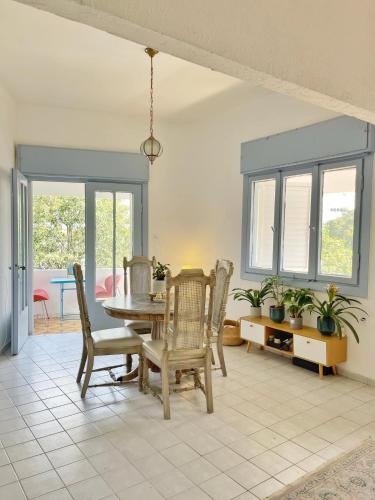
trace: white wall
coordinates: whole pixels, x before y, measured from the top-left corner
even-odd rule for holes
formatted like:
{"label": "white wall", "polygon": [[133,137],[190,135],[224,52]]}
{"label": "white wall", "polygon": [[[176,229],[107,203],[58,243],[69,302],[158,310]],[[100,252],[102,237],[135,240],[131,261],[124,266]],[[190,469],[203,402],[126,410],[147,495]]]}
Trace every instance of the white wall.
{"label": "white wall", "polygon": [[5,89],[0,85],[0,352],[10,340],[11,302],[11,273],[9,269],[11,261],[11,169],[14,165],[14,140],[15,114],[14,103],[11,97]]}
{"label": "white wall", "polygon": [[[213,106],[205,111],[204,106],[187,125],[177,124],[169,131],[168,140],[164,145],[166,154],[151,168],[150,217],[150,253],[155,253],[162,261],[171,263],[175,271],[185,263],[203,267],[207,271],[214,266],[215,259],[219,257],[228,258],[234,262],[235,269],[231,287],[251,287],[259,284],[240,280],[241,221],[242,213],[242,177],[240,173],[240,142],[328,119],[333,116],[329,112],[277,95],[260,97],[237,108],[228,104],[226,109]],[[369,300],[363,302],[370,315],[368,320],[360,326],[361,343],[359,347],[349,335],[348,361],[343,367],[346,371],[375,381],[375,372],[373,360],[375,352],[375,320],[371,308],[375,298],[375,286],[374,249],[372,244],[370,263],[370,273]],[[235,319],[247,313],[245,302],[236,303],[229,297],[227,317]],[[375,216],[373,216],[372,235],[375,231]],[[314,317],[309,321],[314,324]]]}
{"label": "white wall", "polygon": [[[334,117],[332,113],[285,96],[259,92],[250,100],[239,101],[235,95],[222,96],[181,113],[178,121],[156,125],[157,134],[164,146],[164,155],[151,167],[150,198],[150,243],[149,256],[154,254],[162,261],[171,264],[174,272],[178,271],[184,263],[202,267],[207,271],[214,266],[216,257],[230,258],[236,266],[231,286],[249,287],[257,284],[240,280],[241,217],[242,213],[242,177],[240,173],[240,142],[303,126]],[[138,120],[115,115],[22,105],[18,107],[16,141],[20,143],[117,150],[138,151],[139,144],[144,138],[146,129],[144,119]],[[361,343],[359,347],[349,338],[349,359],[345,367],[347,371],[375,380],[375,375],[372,360],[375,350],[375,338],[371,333],[375,326],[374,320],[371,315],[366,324],[361,327]],[[244,303],[234,303],[230,298],[228,306],[228,317],[236,318],[247,313]],[[371,265],[369,303],[375,299],[374,269]],[[375,216],[372,227],[375,232]]]}

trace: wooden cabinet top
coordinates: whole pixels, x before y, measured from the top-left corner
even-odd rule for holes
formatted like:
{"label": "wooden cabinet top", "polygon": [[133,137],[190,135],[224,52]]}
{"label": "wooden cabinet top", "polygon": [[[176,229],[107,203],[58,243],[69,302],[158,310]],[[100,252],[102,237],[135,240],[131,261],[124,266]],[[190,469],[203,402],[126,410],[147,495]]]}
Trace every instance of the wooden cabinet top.
{"label": "wooden cabinet top", "polygon": [[343,341],[346,342],[346,336],[343,336],[340,340],[340,337],[336,335],[330,336],[324,336],[315,328],[310,327],[306,326],[298,330],[291,328],[289,322],[285,321],[281,323],[276,323],[272,321],[269,317],[265,316],[258,317],[244,316],[239,319],[242,320],[261,325],[265,327],[271,328],[277,330],[310,338],[321,341],[326,342],[334,343]]}

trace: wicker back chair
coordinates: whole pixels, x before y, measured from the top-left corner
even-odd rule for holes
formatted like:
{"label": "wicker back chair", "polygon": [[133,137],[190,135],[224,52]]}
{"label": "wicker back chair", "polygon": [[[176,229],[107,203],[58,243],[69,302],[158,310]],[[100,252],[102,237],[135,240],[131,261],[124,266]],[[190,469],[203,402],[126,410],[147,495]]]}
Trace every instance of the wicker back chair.
{"label": "wicker back chair", "polygon": [[151,273],[157,263],[154,256],[151,261],[147,257],[141,256],[134,256],[130,261],[125,256],[123,260],[124,276],[124,294],[147,294],[151,292]]}
{"label": "wicker back chair", "polygon": [[232,261],[221,259],[216,261],[215,271],[216,277],[216,284],[214,293],[213,304],[212,327],[213,332],[212,343],[216,343],[218,355],[223,376],[227,376],[227,372],[225,364],[223,349],[223,337],[224,325],[230,280],[234,269]]}
{"label": "wicker back chair", "polygon": [[[147,358],[161,369],[162,375],[162,394],[165,420],[170,418],[169,390],[169,381],[168,374],[169,370],[196,369],[203,368],[205,373],[205,391],[208,414],[213,412],[213,404],[211,370],[211,348],[210,344],[213,300],[213,294],[215,283],[215,274],[212,270],[209,276],[205,276],[202,270],[198,269],[182,270],[178,276],[172,278],[168,270],[166,280],[166,303],[163,336],[163,340],[152,340],[144,343],[144,387],[147,392],[148,378]],[[207,288],[209,288],[209,301],[206,333],[205,330],[205,316]],[[172,326],[170,321],[172,308],[170,303],[174,300]],[[175,291],[173,299],[171,291]]]}
{"label": "wicker back chair", "polygon": [[[144,256],[134,256],[130,261],[125,256],[123,260],[124,276],[124,295],[133,294],[149,294],[151,291],[151,278],[152,270],[155,268],[156,262],[155,256],[151,260]],[[126,321],[125,324],[128,328],[135,330],[139,334],[147,334],[151,333],[152,323],[145,321],[134,320],[130,321]],[[127,372],[130,372],[132,368],[132,358],[130,354],[127,358]]]}
{"label": "wicker back chair", "polygon": [[[75,263],[73,268],[76,284],[77,298],[79,306],[83,337],[83,347],[81,360],[77,376],[77,383],[80,383],[86,365],[85,377],[81,392],[81,398],[85,397],[88,387],[93,387],[115,385],[119,385],[122,383],[117,381],[112,369],[124,366],[124,364],[115,365],[96,369],[93,369],[94,361],[94,357],[104,355],[104,356],[121,354],[126,355],[138,354],[141,368],[143,363],[142,352],[142,339],[138,334],[126,327],[116,328],[91,332],[91,328],[83,282],[83,276],[81,266]],[[93,385],[89,385],[92,372],[102,371],[107,370],[112,378],[113,382]],[[142,381],[140,376],[139,383],[140,390],[142,387]]]}

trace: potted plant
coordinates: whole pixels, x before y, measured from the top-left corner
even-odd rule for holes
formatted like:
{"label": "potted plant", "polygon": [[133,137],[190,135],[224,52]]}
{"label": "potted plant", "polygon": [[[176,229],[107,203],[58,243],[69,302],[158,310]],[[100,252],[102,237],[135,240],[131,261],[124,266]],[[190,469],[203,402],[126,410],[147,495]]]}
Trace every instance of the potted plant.
{"label": "potted plant", "polygon": [[296,329],[301,329],[303,325],[303,320],[302,315],[305,310],[310,308],[312,304],[314,295],[310,289],[302,288],[295,289],[289,289],[284,292],[284,303],[289,314],[289,319],[291,328]]}
{"label": "potted plant", "polygon": [[352,304],[362,304],[358,300],[349,298],[343,295],[338,293],[338,287],[334,284],[327,285],[327,300],[321,301],[314,296],[313,304],[310,307],[310,311],[318,314],[317,323],[318,330],[324,335],[331,336],[336,330],[340,338],[342,337],[342,329],[346,327],[351,331],[354,336],[357,343],[359,343],[359,339],[358,334],[353,324],[349,321],[348,316],[352,317],[358,324],[359,321],[356,313],[360,312],[366,314],[368,313],[361,308]]}
{"label": "potted plant", "polygon": [[269,286],[269,291],[270,297],[274,298],[275,304],[270,306],[269,313],[271,320],[277,323],[283,322],[285,316],[284,295],[285,287],[281,277],[279,276],[272,276],[264,280],[265,285]]}
{"label": "potted plant", "polygon": [[160,293],[164,293],[166,289],[166,285],[165,280],[166,274],[169,268],[169,264],[162,264],[161,262],[157,261],[157,263],[154,268],[153,271],[153,293],[157,294]]}
{"label": "potted plant", "polygon": [[254,317],[261,317],[261,307],[264,303],[265,299],[269,296],[270,287],[267,283],[262,283],[259,290],[249,288],[251,289],[233,288],[233,299],[240,301],[245,301],[249,302],[250,306],[249,316]]}

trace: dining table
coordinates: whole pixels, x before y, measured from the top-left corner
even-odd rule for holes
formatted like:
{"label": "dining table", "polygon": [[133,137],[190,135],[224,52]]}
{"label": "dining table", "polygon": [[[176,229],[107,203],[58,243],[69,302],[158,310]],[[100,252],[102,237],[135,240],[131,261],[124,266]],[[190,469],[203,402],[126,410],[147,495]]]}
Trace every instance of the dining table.
{"label": "dining table", "polygon": [[[119,295],[105,300],[102,305],[106,313],[112,317],[124,320],[131,320],[148,321],[152,323],[151,335],[151,339],[157,340],[162,338],[163,329],[165,314],[165,301],[161,301],[151,300],[150,294],[129,294],[125,295]],[[138,367],[118,379],[124,383],[132,380],[138,376]],[[173,301],[171,301],[170,308],[173,313]]]}

